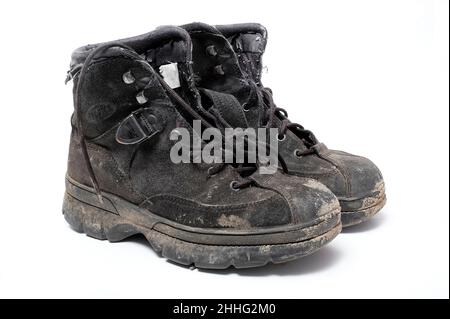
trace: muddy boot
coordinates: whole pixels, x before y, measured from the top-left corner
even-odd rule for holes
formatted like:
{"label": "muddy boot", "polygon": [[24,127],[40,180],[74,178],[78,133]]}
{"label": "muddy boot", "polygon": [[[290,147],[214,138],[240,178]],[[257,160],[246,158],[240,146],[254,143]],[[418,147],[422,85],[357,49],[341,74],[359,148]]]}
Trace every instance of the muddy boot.
{"label": "muddy boot", "polygon": [[[69,78],[74,80],[74,109],[63,211],[65,218],[74,229],[95,238],[119,241],[135,234],[143,234],[154,249],[164,257],[178,263],[204,268],[226,268],[232,266],[239,268],[262,266],[270,262],[277,263],[289,261],[314,252],[334,238],[341,231],[339,201],[325,186],[313,180],[276,173],[272,175],[260,175],[257,170],[244,178],[235,167],[227,164],[185,163],[175,164],[171,159],[171,149],[176,142],[170,139],[171,134],[186,130],[192,139],[192,120],[199,120],[205,128],[209,123],[193,110],[199,106],[199,95],[194,86],[191,68],[191,44],[189,36],[182,28],[165,27],[148,34],[124,40],[79,48],[73,53]],[[163,79],[159,73],[166,76],[175,70],[180,74]]]}
{"label": "muddy boot", "polygon": [[[381,174],[377,167],[368,159],[339,151],[331,150],[317,140],[313,134],[298,124],[292,123],[288,120],[287,112],[274,104],[271,90],[261,84],[262,58],[267,40],[267,30],[259,24],[230,25],[214,27],[199,23],[183,26],[190,33],[193,43],[193,66],[198,86],[214,91],[233,95],[240,102],[249,127],[275,127],[279,129],[279,151],[285,160],[289,174],[313,178],[326,185],[339,199],[342,210],[342,220],[343,226],[355,225],[368,219],[377,213],[385,204],[386,200],[384,182]],[[238,126],[239,123],[231,121],[231,126]]]}

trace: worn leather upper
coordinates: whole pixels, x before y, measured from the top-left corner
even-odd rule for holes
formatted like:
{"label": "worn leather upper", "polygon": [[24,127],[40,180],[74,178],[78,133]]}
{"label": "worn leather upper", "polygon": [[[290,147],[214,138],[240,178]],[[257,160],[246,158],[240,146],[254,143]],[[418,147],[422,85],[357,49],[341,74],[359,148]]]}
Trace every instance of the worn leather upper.
{"label": "worn leather upper", "polygon": [[[320,216],[339,208],[337,200],[328,189],[308,179],[289,177],[279,172],[273,175],[270,184],[257,174],[252,175],[254,185],[236,191],[230,187],[231,182],[243,179],[232,166],[227,166],[212,177],[207,171],[215,164],[174,164],[169,157],[174,141],[170,141],[169,136],[174,128],[187,128],[192,134],[191,117],[169,98],[158,80],[156,71],[160,65],[170,62],[178,62],[182,87],[176,90],[189,104],[199,103],[199,94],[193,85],[190,56],[190,41],[186,31],[173,27],[158,29],[156,38],[153,33],[121,41],[132,47],[136,52],[112,47],[100,55],[89,65],[82,88],[80,111],[90,159],[101,190],[121,197],[166,218],[188,226],[219,228],[248,228],[309,223]],[[68,175],[75,180],[89,186],[91,182],[82,158],[77,128],[73,124],[68,166]],[[134,113],[146,132],[150,132],[149,137],[138,143],[124,144],[122,140],[131,141],[140,135],[133,131],[134,125],[127,122]],[[85,57],[96,45],[77,49],[73,56],[72,66],[82,65]],[[79,79],[75,76],[75,85]]]}
{"label": "worn leather upper", "polygon": [[[247,24],[229,25],[213,27],[202,23],[194,23],[183,27],[190,33],[194,47],[193,51],[194,69],[198,85],[204,87],[236,96],[245,110],[247,121],[251,127],[263,127],[266,110],[259,102],[254,87],[262,88],[261,76],[262,70],[262,58],[267,42],[267,30],[259,24]],[[298,158],[297,153],[302,153],[308,149],[301,137],[293,131],[288,130],[285,139],[279,142],[279,151],[286,163],[290,174],[312,178],[321,182],[331,189],[340,200],[344,210],[356,210],[366,207],[369,202],[363,199],[384,195],[384,184],[382,176],[378,168],[368,159],[339,151],[330,150],[323,145],[317,147],[315,153]],[[212,66],[221,65],[225,73],[221,74],[215,73]],[[276,117],[273,127],[280,127],[282,118]],[[212,55],[207,53],[212,50],[208,47],[214,47],[216,54]]]}

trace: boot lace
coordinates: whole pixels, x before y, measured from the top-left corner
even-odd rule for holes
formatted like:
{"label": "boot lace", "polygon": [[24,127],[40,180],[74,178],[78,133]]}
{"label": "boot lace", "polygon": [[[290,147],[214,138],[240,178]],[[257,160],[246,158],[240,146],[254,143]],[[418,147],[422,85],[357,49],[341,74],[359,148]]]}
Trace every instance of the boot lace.
{"label": "boot lace", "polygon": [[[99,46],[93,49],[86,58],[82,66],[77,66],[77,70],[78,80],[75,88],[74,97],[74,109],[75,123],[80,140],[80,145],[82,154],[91,182],[100,202],[103,202],[101,191],[97,178],[95,174],[87,148],[81,113],[81,94],[85,79],[89,66],[94,59],[102,52],[113,47],[124,49],[123,54],[132,58],[150,68],[152,67],[146,61],[137,59],[138,56],[127,52],[135,52],[132,48],[120,42],[111,42]],[[186,112],[195,119],[200,120],[205,127],[213,127],[208,122],[198,115],[196,111],[175,92],[163,79],[159,74],[155,72],[158,81],[169,97],[175,104]],[[234,190],[238,190],[250,186],[254,182],[246,177],[241,180],[231,182],[230,187]],[[220,164],[211,167],[208,171],[209,176],[215,175],[225,168],[228,164]],[[238,172],[242,173],[249,170],[249,168],[237,167]],[[138,102],[141,103],[139,98],[145,103],[145,96],[141,94],[138,98]],[[211,114],[211,119],[217,123],[222,122]]]}
{"label": "boot lace", "polygon": [[[251,82],[257,94],[259,105],[262,105],[265,110],[265,113],[263,117],[264,127],[269,128],[276,125],[279,129],[279,140],[284,140],[287,132],[289,130],[295,133],[301,140],[307,149],[304,151],[297,150],[295,155],[300,157],[316,153],[314,146],[318,144],[319,142],[315,136],[311,131],[306,129],[300,124],[291,122],[288,118],[288,114],[286,110],[276,106],[273,97],[272,89],[265,87],[258,87],[255,83]],[[280,122],[276,123],[275,118],[279,118]]]}

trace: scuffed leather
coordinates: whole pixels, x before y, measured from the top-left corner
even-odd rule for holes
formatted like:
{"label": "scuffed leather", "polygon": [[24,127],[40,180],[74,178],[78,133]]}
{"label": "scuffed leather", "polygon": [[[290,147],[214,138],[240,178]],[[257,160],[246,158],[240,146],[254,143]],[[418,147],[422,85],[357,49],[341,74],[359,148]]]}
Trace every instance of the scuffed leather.
{"label": "scuffed leather", "polygon": [[[299,158],[295,155],[297,151],[303,152],[307,149],[301,138],[292,132],[288,131],[285,139],[279,143],[279,151],[286,163],[289,173],[294,175],[316,179],[327,186],[341,201],[344,206],[350,201],[371,197],[378,193],[384,184],[382,176],[378,168],[368,159],[339,151],[326,150]],[[240,75],[244,82],[254,81],[258,86],[262,87],[261,77],[262,71],[262,57],[266,47],[268,37],[267,31],[262,25],[253,23],[230,25],[223,25],[215,27],[204,24],[196,23],[184,27],[193,35],[195,30],[195,38],[202,38],[202,42],[193,40],[194,52],[203,52],[205,48],[195,46],[201,46],[208,42],[208,37],[215,43],[221,43],[217,54],[220,55],[222,48],[226,54],[230,55],[230,47],[233,52],[227,60],[230,64],[238,59],[238,63],[232,69],[241,71]],[[261,126],[261,115],[265,112],[255,104],[246,114],[248,125],[256,128]],[[199,68],[195,65],[209,64],[208,60],[216,61],[214,57],[204,55],[194,54],[194,69]],[[199,84],[218,91],[233,94],[233,90],[226,86],[222,88],[218,85],[211,87],[210,83],[199,82]],[[256,103],[250,91],[248,98],[236,95],[244,109],[248,103]],[[352,210],[364,208],[365,201],[358,201],[362,206],[355,208],[358,204],[353,204]],[[275,119],[275,127],[279,127],[280,119]],[[235,82],[238,76],[235,71],[232,76]],[[227,79],[222,80],[225,84]]]}
{"label": "scuffed leather", "polygon": [[[154,69],[132,58],[121,49],[110,49],[89,65],[81,93],[81,107],[80,111],[89,154],[94,171],[102,191],[119,196],[156,214],[185,225],[200,227],[248,229],[247,228],[297,224],[305,222],[320,214],[321,208],[300,193],[288,197],[281,195],[285,188],[284,178],[275,178],[274,182],[261,188],[256,185],[236,191],[230,187],[231,183],[242,178],[230,165],[212,177],[207,173],[211,165],[205,164],[174,164],[169,157],[171,147],[176,143],[168,138],[172,130],[181,127],[186,128],[192,133],[189,121],[178,107],[170,100],[157,80]],[[162,122],[161,129],[151,137],[135,144],[126,145],[117,142],[117,131],[124,120],[142,107]],[[182,35],[184,32],[174,32],[171,26],[168,33],[169,39],[162,41],[162,28],[158,34],[158,45],[163,47],[151,46],[151,51],[146,51],[141,44],[147,41],[142,37],[137,40],[123,41],[131,46],[137,41],[140,55],[153,56],[153,61],[167,61],[169,52],[164,48],[170,43],[176,43],[177,50],[189,50],[189,41],[178,38],[174,42],[173,34]],[[86,168],[82,159],[80,145],[76,128],[73,128],[68,165],[68,176],[81,183],[90,186],[90,182]],[[182,74],[183,87],[179,90],[180,94],[189,95],[192,101],[197,101],[195,88],[187,83],[191,81],[189,53],[175,54],[184,57],[184,61],[179,61]],[[322,191],[315,193],[316,198],[323,196],[323,205],[335,205],[337,200],[331,192]],[[143,84],[147,85],[144,91],[148,101],[143,106],[136,102],[136,94],[141,90]],[[123,82],[123,74],[131,70],[137,81],[129,84]],[[291,186],[301,188],[306,181],[301,178],[291,179]],[[82,61],[81,54],[76,53],[76,63]],[[294,220],[292,216],[303,215]],[[159,53],[165,57],[155,57]],[[154,43],[151,38],[147,43]],[[239,222],[232,224],[230,220]]]}

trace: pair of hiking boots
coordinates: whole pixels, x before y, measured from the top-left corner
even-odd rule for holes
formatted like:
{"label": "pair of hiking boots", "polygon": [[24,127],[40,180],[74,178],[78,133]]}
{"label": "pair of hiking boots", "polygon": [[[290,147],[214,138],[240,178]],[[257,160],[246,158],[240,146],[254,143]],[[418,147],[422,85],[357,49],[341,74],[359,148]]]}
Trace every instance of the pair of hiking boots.
{"label": "pair of hiking boots", "polygon": [[[382,175],[374,164],[366,158],[328,149],[309,131],[289,121],[285,110],[277,107],[272,99],[272,91],[261,84],[262,58],[267,40],[267,31],[259,24],[228,25],[213,27],[199,22],[181,27],[166,26],[144,35],[100,44],[84,46],[74,51],[67,80],[74,80],[74,109],[63,212],[66,219],[74,229],[99,239],[119,241],[135,234],[143,234],[158,253],[174,262],[203,268],[252,267],[289,261],[314,252],[335,238],[344,227],[365,221],[381,209],[386,200]],[[200,121],[202,129],[214,127],[277,128],[280,169],[272,174],[262,174],[257,165],[233,163],[209,163],[194,161],[174,163],[170,156],[175,142],[170,136],[184,128],[192,139],[197,132],[193,128],[193,120]]]}

